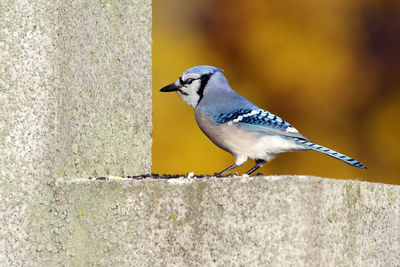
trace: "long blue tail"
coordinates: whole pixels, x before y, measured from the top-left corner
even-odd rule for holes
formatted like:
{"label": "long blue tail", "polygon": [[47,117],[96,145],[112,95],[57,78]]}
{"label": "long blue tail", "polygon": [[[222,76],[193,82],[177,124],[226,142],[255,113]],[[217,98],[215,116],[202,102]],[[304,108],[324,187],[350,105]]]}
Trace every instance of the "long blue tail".
{"label": "long blue tail", "polygon": [[356,160],[345,155],[330,149],[310,142],[300,138],[292,137],[291,139],[295,141],[298,144],[305,146],[305,147],[316,151],[321,152],[339,160],[340,160],[348,164],[358,168],[366,169],[366,166]]}

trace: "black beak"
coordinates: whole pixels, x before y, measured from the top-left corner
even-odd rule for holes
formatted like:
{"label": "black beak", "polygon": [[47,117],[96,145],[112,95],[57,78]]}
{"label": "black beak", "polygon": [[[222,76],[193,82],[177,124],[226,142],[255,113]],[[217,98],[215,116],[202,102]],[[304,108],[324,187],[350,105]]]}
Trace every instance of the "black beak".
{"label": "black beak", "polygon": [[173,83],[164,87],[159,91],[164,92],[169,92],[178,91],[181,89],[174,84],[176,83]]}

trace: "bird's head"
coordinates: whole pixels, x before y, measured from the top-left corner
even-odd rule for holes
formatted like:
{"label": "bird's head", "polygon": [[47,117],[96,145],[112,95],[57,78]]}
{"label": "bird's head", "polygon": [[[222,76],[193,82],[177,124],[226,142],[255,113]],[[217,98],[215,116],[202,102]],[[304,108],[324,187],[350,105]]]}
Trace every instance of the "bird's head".
{"label": "bird's head", "polygon": [[202,98],[204,93],[204,90],[210,78],[214,73],[218,72],[222,72],[224,70],[211,66],[202,65],[200,66],[196,66],[189,69],[182,73],[178,79],[173,83],[164,87],[159,91],[164,92],[170,92],[177,91],[181,98],[188,104],[195,108]]}

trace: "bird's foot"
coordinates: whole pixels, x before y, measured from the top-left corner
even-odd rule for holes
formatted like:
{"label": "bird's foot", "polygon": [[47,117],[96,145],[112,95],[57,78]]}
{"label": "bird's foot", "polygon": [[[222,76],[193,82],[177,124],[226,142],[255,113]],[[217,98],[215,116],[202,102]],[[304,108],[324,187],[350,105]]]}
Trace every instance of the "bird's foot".
{"label": "bird's foot", "polygon": [[220,178],[224,176],[224,173],[222,172],[216,172],[212,175],[215,177]]}

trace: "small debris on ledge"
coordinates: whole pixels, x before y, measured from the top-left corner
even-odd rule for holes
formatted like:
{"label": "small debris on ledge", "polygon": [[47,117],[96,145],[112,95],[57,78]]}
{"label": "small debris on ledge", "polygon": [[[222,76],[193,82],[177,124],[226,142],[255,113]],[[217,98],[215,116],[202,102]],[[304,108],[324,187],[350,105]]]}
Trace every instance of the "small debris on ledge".
{"label": "small debris on ledge", "polygon": [[[96,180],[109,180],[126,179],[130,179],[141,180],[146,178],[159,179],[166,179],[187,178],[195,179],[208,178],[214,177],[219,178],[234,177],[238,177],[242,176],[236,173],[232,174],[227,174],[222,176],[217,174],[212,175],[206,174],[195,175],[193,174],[195,173],[191,172],[190,173],[184,174],[162,174],[162,175],[154,173],[148,174],[144,174],[133,176],[125,176],[119,177],[115,176],[101,177],[96,178]],[[256,174],[252,176],[264,176],[264,174],[262,173],[256,173]],[[244,175],[243,175],[243,177],[249,177]]]}

